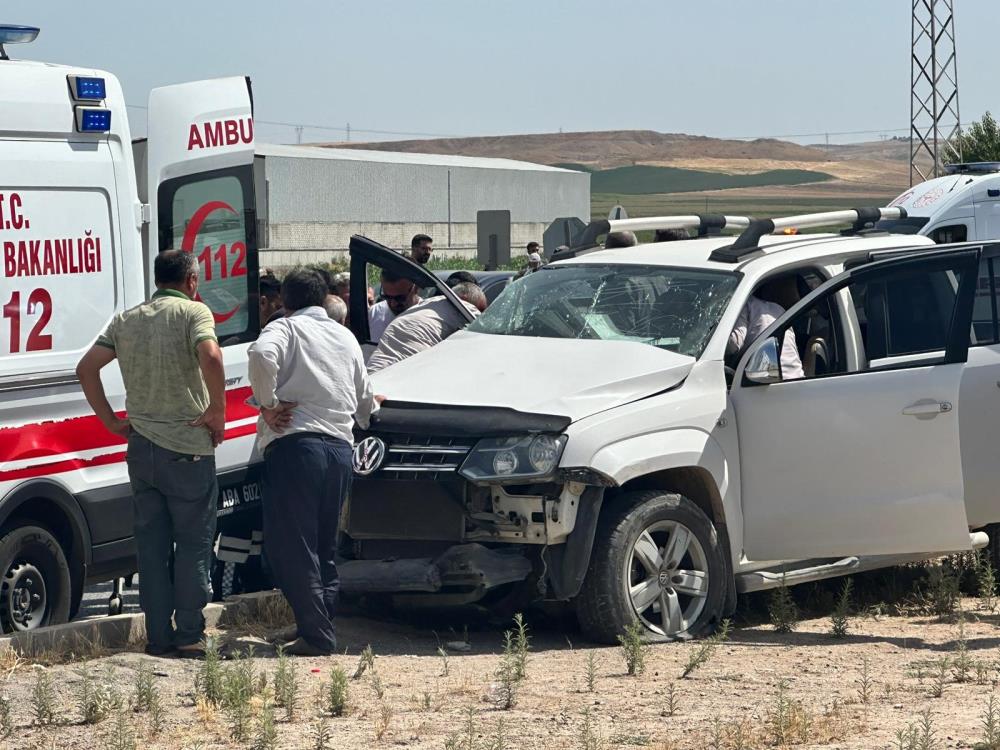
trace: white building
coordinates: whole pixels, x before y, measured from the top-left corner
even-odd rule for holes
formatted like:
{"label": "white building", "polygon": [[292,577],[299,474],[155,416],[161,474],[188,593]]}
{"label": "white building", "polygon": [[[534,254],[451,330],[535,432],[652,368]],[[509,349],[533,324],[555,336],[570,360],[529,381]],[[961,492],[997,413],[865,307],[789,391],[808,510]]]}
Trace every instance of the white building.
{"label": "white building", "polygon": [[255,162],[258,211],[258,232],[262,266],[284,266],[329,260],[334,252],[346,250],[351,234],[362,234],[391,247],[408,248],[411,237],[419,232],[432,236],[437,254],[476,255],[476,215],[479,210],[506,209],[511,211],[511,242],[515,254],[531,239],[541,242],[544,230],[555,218],[573,216],[590,221],[590,174],[514,160],[330,148],[257,144]]}

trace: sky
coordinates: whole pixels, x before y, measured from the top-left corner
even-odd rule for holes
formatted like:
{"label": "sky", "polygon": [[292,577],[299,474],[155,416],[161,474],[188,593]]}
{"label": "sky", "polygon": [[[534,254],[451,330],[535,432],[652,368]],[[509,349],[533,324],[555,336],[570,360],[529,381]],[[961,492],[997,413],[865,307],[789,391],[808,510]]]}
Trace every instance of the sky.
{"label": "sky", "polygon": [[[353,0],[143,1],[3,0],[0,22],[36,25],[43,30],[34,44],[9,46],[10,56],[101,68],[117,75],[124,86],[134,135],[145,133],[145,106],[151,87],[239,73],[253,79],[257,138],[273,142],[295,143],[300,133],[289,123],[303,125],[302,142],[344,140],[348,122],[352,140],[388,140],[426,135],[466,136],[567,131],[631,129],[737,138],[784,136],[803,142],[845,142],[909,133],[910,0],[573,0]],[[1000,109],[1000,93],[993,59],[999,10],[997,0],[954,0],[959,64],[960,105],[963,122]]]}

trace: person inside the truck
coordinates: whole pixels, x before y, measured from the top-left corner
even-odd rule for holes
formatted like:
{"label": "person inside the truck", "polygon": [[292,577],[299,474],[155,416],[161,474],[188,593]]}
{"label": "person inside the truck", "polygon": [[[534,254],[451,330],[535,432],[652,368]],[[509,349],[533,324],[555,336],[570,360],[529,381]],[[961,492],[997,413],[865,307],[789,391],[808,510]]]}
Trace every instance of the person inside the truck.
{"label": "person inside the truck", "polygon": [[383,270],[381,274],[382,300],[369,308],[369,334],[371,342],[378,343],[387,326],[396,317],[412,307],[421,300],[419,288],[410,280],[396,276],[390,272]]}
{"label": "person inside the truck", "polygon": [[[737,360],[747,346],[755,340],[790,307],[797,303],[799,298],[797,279],[796,275],[787,275],[768,280],[749,297],[738,318],[736,325],[730,335],[726,353]],[[782,376],[783,380],[800,379],[805,376],[794,332],[790,327],[785,333],[781,351],[779,356]]]}
{"label": "person inside the truck", "polygon": [[637,245],[638,241],[636,235],[630,231],[616,231],[607,234],[604,245],[605,249],[632,247]]}

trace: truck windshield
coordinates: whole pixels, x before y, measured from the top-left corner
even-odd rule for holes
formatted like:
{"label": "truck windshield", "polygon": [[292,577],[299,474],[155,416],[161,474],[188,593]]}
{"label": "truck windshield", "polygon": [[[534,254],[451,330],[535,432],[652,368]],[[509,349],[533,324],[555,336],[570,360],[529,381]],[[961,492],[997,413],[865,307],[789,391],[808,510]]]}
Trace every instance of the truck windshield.
{"label": "truck windshield", "polygon": [[736,273],[649,266],[584,264],[548,266],[513,283],[467,330],[479,333],[564,339],[573,338],[640,342],[691,356],[700,356],[740,279]]}

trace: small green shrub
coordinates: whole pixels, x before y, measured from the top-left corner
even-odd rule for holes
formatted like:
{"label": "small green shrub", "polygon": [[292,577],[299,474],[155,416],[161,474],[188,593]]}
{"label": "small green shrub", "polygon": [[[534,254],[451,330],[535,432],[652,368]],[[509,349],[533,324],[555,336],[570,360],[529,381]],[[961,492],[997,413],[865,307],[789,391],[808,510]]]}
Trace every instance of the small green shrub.
{"label": "small green shrub", "polygon": [[711,636],[704,639],[701,643],[691,654],[681,674],[682,679],[687,677],[693,672],[708,662],[712,657],[718,644],[724,642],[728,639],[730,631],[730,620],[723,620],[718,630]]}
{"label": "small green shrub", "polygon": [[772,590],[769,596],[768,609],[771,622],[774,626],[775,632],[785,634],[791,633],[797,628],[799,620],[799,613],[798,608],[792,595],[785,583],[783,577],[781,586]]}
{"label": "small green shrub", "polygon": [[331,671],[325,695],[325,711],[330,715],[336,717],[342,716],[345,711],[348,699],[348,680],[345,671],[339,667],[334,667]]}
{"label": "small green shrub", "polygon": [[624,634],[618,636],[628,675],[637,676],[642,674],[645,670],[645,657],[648,646],[643,641],[645,629],[641,622],[637,620],[627,626]]}
{"label": "small green shrub", "polygon": [[55,692],[52,685],[51,676],[48,670],[40,670],[37,674],[31,695],[31,706],[35,723],[43,726],[50,725],[55,722],[56,702]]}
{"label": "small green shrub", "polygon": [[836,638],[843,638],[848,635],[849,625],[849,614],[851,606],[851,601],[853,589],[853,582],[851,578],[847,578],[844,583],[831,616],[831,635]]}

